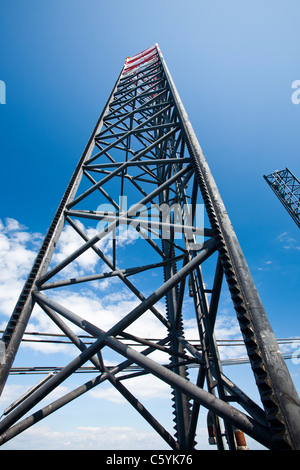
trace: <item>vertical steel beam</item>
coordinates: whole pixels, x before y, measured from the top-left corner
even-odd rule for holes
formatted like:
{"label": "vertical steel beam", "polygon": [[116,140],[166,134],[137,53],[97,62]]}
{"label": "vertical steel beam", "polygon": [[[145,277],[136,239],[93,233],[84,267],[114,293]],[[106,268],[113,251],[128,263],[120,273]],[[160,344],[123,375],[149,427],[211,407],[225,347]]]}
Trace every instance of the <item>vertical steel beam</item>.
{"label": "vertical steel beam", "polygon": [[[258,388],[272,427],[279,438],[284,429],[287,444],[296,449],[300,449],[300,400],[276,340],[237,238],[214,179],[195,134],[161,52],[158,47],[160,58],[176,107],[191,157],[194,163],[199,185],[211,224],[219,244],[219,250],[225,274],[240,324]],[[274,421],[274,411],[276,416]]]}

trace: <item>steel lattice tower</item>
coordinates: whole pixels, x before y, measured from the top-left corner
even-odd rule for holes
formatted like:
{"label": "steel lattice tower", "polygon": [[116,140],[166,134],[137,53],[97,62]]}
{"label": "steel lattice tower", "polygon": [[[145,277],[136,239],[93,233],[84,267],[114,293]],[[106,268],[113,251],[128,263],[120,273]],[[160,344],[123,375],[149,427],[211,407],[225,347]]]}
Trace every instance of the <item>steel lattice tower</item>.
{"label": "steel lattice tower", "polygon": [[[300,414],[299,399],[258,294],[236,236],[214,180],[157,43],[143,52],[127,59],[69,183],[0,342],[1,350],[1,391],[5,385],[33,310],[37,307],[56,324],[78,349],[74,358],[53,375],[35,386],[28,394],[7,410],[0,424],[1,443],[5,442],[76,398],[107,381],[111,383],[173,449],[194,449],[198,417],[203,408],[208,415],[208,426],[219,449],[236,449],[238,432],[242,431],[270,449],[300,449]],[[115,279],[136,296],[137,305],[106,331],[101,328],[101,317],[96,324],[66,308],[54,295],[59,289],[72,288],[103,279]],[[222,288],[229,292],[253,372],[253,381],[259,391],[261,403],[257,404],[223,373],[215,331],[215,327]],[[138,375],[153,375],[171,387],[176,432],[169,432],[146,408],[130,389],[130,379]],[[30,414],[32,409],[68,378],[88,363],[94,371],[94,377],[53,402]],[[96,253],[105,270],[101,269],[86,276],[64,278],[63,271],[89,250]],[[66,226],[75,231],[82,241],[80,247],[55,264],[52,257]],[[165,334],[156,339],[137,336],[131,329],[146,313],[151,314]],[[139,234],[133,259],[121,257],[122,243],[116,234],[129,228]],[[147,288],[138,289],[138,275],[145,271],[162,273],[158,286],[151,294],[146,296]],[[198,333],[197,343],[188,340],[185,334],[185,313],[193,311]],[[96,224],[97,232],[91,236],[78,220]],[[108,256],[101,247],[101,242],[110,236],[112,255]],[[90,343],[86,344],[75,331],[76,326],[89,335]],[[105,359],[111,350],[120,360],[113,365]],[[153,252],[151,263],[145,263],[147,249]],[[213,275],[205,278],[207,265],[213,267]],[[204,217],[199,221],[198,208],[204,208]],[[163,298],[166,306],[165,310],[160,309]],[[164,359],[155,359],[158,352]],[[191,379],[194,370],[195,380]]]}
{"label": "steel lattice tower", "polygon": [[268,176],[264,175],[264,178],[295,222],[300,229],[300,182],[292,172],[287,168],[280,171],[276,171],[269,175]]}

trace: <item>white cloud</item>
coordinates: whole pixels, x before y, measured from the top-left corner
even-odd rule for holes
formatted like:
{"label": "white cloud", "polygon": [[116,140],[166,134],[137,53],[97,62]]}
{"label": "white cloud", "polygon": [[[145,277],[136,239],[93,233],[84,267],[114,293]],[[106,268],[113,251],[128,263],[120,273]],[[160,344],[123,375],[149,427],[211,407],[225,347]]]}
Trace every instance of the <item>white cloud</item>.
{"label": "white cloud", "polygon": [[[88,271],[88,274],[93,274],[97,268],[97,272],[106,272],[108,268],[105,262],[102,262],[91,246],[83,253],[61,270],[59,274],[60,277],[71,277],[84,276]],[[85,242],[81,236],[69,225],[66,224],[60,236],[58,244],[51,263],[51,268],[58,264],[64,260],[79,248],[85,244]],[[109,233],[95,244],[94,246],[100,249],[111,262],[112,260],[112,238],[113,234]],[[134,244],[134,239],[132,236],[130,231],[127,232],[123,227],[120,227],[117,234],[118,246],[123,247]],[[86,235],[90,239],[96,235],[99,231],[97,228],[88,227],[86,228],[82,222],[75,219],[75,223]],[[99,288],[103,288],[103,284],[108,285],[108,279],[98,284]]]}
{"label": "white cloud", "polygon": [[[102,450],[107,451],[130,450],[151,450],[155,451],[162,450],[170,450],[170,448],[158,434],[148,426],[146,427],[139,425],[135,427],[131,426],[82,426],[74,426],[72,430],[60,430],[50,425],[45,425],[37,424],[3,445],[2,450]],[[196,439],[197,443],[196,449],[207,450],[217,450],[216,445],[212,446],[208,444],[208,434],[204,419],[202,426],[197,429]],[[263,446],[246,436],[247,445],[252,450],[264,450]],[[111,451],[106,455],[111,456]]]}
{"label": "white cloud", "polygon": [[[105,279],[105,287],[101,281],[96,281],[87,288],[84,283],[77,285],[77,290],[70,288],[48,290],[43,292],[65,307],[103,330],[107,331],[135,308],[140,302],[135,295],[122,284],[121,289],[116,278]],[[1,314],[10,315],[36,254],[35,248],[41,240],[41,234],[32,234],[15,219],[6,219],[4,224],[0,220],[0,262],[4,268],[0,273],[0,288]],[[143,316],[128,327],[127,331],[140,337],[153,338],[165,337],[166,330],[162,323],[148,310]],[[240,337],[240,331],[236,319],[232,314],[232,307],[228,309],[229,299],[225,296],[222,301],[220,312],[215,329],[216,337],[224,339]],[[82,243],[82,239],[70,226],[66,226],[62,233],[54,257],[54,262],[59,262],[79,247]],[[35,331],[51,333],[62,333],[40,307],[36,305],[31,316],[27,331]],[[62,352],[68,356],[78,354],[78,350],[73,346],[61,344],[53,344],[45,342],[23,342],[21,347],[49,354],[54,354]],[[76,266],[69,268],[69,273],[73,270],[81,275],[93,272],[99,260],[98,256],[91,250],[76,260]],[[198,329],[195,319],[187,318],[185,322],[185,339],[198,339]],[[221,349],[222,359],[236,357],[244,352],[244,348],[231,348],[227,347]],[[151,358],[161,362],[166,363],[169,357],[164,353],[157,351],[151,354]],[[101,247],[108,255],[111,247],[109,239],[100,241]],[[89,228],[85,230],[90,238],[97,232],[95,228]],[[163,315],[166,309],[162,300],[157,307]],[[71,325],[76,335],[84,333],[79,327]],[[186,312],[193,308],[188,299]],[[83,230],[83,224],[77,220],[79,227]],[[6,321],[2,321],[2,328],[6,327]],[[107,361],[115,362],[108,357]]]}
{"label": "white cloud", "polygon": [[22,395],[24,394],[26,390],[26,386],[25,385],[15,384],[7,384],[3,391],[1,396],[0,397],[0,409],[3,411],[16,400]]}
{"label": "white cloud", "polygon": [[[0,397],[0,410],[4,411],[7,408],[28,391],[32,387],[25,384],[10,384],[8,383],[5,387],[1,396]],[[53,401],[57,399],[68,392],[69,388],[65,386],[59,386],[48,395],[48,400]],[[42,376],[37,375],[34,383],[38,383]]]}
{"label": "white cloud", "polygon": [[[136,307],[140,302],[135,295],[123,286],[121,290],[115,277],[103,281],[96,281],[87,289],[84,284],[77,285],[77,290],[70,288],[56,289],[44,293],[75,313],[106,331],[119,321]],[[1,328],[5,329],[7,321],[6,317],[10,316],[34,260],[43,236],[37,233],[33,235],[15,219],[6,219],[4,224],[0,220],[0,263],[3,268],[0,272],[0,294],[2,319]],[[142,318],[129,327],[130,332],[139,336],[158,337],[165,334],[165,329],[152,313],[148,312]],[[82,244],[82,239],[70,226],[66,226],[63,231],[53,259],[58,263]],[[58,328],[39,306],[35,305],[26,331],[54,333],[62,333]],[[55,354],[61,352],[69,356],[79,353],[74,346],[38,341],[34,342],[22,342],[23,349]],[[91,250],[77,259],[75,264],[68,268],[68,274],[84,275],[93,272],[100,258]],[[102,248],[108,255],[111,245],[111,240],[101,240]],[[89,228],[86,233],[90,238],[96,233],[95,229]],[[72,325],[73,331],[77,334],[84,334],[80,328]],[[107,266],[102,265],[101,270],[107,270]],[[81,229],[83,229],[81,222],[77,222]],[[164,307],[161,303],[160,308],[164,312]],[[101,295],[98,294],[100,286]],[[36,336],[30,338],[39,339]]]}
{"label": "white cloud", "polygon": [[4,225],[0,220],[0,263],[1,267],[0,274],[0,301],[1,309],[0,314],[7,316],[11,314],[12,310],[35,258],[37,253],[36,244],[41,241],[41,234],[37,233],[30,233],[26,231],[26,228],[13,219],[7,218]]}
{"label": "white cloud", "polygon": [[283,248],[286,250],[300,250],[300,247],[296,239],[295,239],[288,234],[288,232],[284,232],[278,236],[277,239],[281,243],[283,244]]}
{"label": "white cloud", "polygon": [[61,431],[57,431],[50,426],[36,425],[2,446],[3,450],[37,450],[117,450],[140,450],[153,449],[157,450],[162,449],[169,449],[168,445],[160,438],[156,432],[149,429],[141,429],[128,426],[76,426],[73,430]]}
{"label": "white cloud", "polygon": [[[126,388],[127,388],[143,403],[150,400],[170,399],[170,386],[153,376],[146,375],[146,376],[135,377],[122,382]],[[121,404],[126,402],[125,398],[112,386],[104,387],[101,386],[91,391],[90,394],[93,398],[102,399],[115,403]]]}
{"label": "white cloud", "polygon": [[[85,242],[75,230],[70,225],[66,225],[61,233],[58,244],[51,263],[51,268],[61,262],[84,244]],[[99,257],[93,249],[89,248],[65,268],[60,272],[63,277],[74,277],[84,275],[87,269],[91,275],[94,271],[96,266],[99,261]],[[111,246],[111,240],[107,237],[98,242],[97,245],[102,251],[107,252]],[[97,230],[93,228],[84,229],[84,225],[79,221],[75,221],[81,230],[85,231],[88,238],[91,238],[97,234]]]}

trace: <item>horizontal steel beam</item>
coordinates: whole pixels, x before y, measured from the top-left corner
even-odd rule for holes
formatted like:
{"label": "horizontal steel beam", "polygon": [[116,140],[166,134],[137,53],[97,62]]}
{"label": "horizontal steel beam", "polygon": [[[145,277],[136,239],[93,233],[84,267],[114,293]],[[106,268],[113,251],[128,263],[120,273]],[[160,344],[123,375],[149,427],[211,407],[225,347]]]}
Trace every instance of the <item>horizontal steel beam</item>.
{"label": "horizontal steel beam", "polygon": [[[127,130],[123,132],[110,134],[108,135],[102,135],[98,137],[102,141],[105,139],[118,138],[126,136],[127,137],[130,135],[134,135],[138,133],[150,132],[167,129],[168,128],[176,127],[176,123],[173,122],[169,123],[158,124],[153,126],[144,126],[144,125],[143,121],[140,125],[129,130]],[[143,127],[138,127],[141,126]]]}
{"label": "horizontal steel beam", "polygon": [[186,255],[182,254],[173,258],[168,259],[164,261],[148,265],[131,268],[116,270],[108,272],[91,275],[85,276],[69,279],[52,282],[47,283],[40,286],[40,290],[44,290],[69,285],[96,280],[108,278],[122,275],[127,277],[135,274],[143,272],[147,270],[154,269],[161,267],[169,263],[173,263],[179,261]]}
{"label": "horizontal steel beam", "polygon": [[191,238],[192,235],[205,236],[211,236],[213,232],[209,229],[186,225],[169,223],[156,221],[150,217],[149,220],[141,219],[139,215],[135,215],[131,216],[137,218],[129,218],[121,215],[115,214],[108,214],[107,212],[93,211],[82,211],[70,210],[66,211],[66,215],[74,217],[85,218],[97,220],[103,220],[111,222],[118,220],[119,224],[131,225],[135,228],[139,226],[146,229],[151,229],[155,228],[160,229],[165,233],[179,233],[184,234]]}
{"label": "horizontal steel beam", "polygon": [[[160,165],[177,164],[190,163],[190,158],[169,158],[159,159],[161,158],[154,159],[154,158],[150,160],[130,161],[128,162],[127,167],[134,166],[153,166]],[[116,167],[122,166],[124,162],[111,162],[109,163],[95,164],[93,165],[87,164],[83,166],[87,169],[91,169],[100,168],[98,169]]]}

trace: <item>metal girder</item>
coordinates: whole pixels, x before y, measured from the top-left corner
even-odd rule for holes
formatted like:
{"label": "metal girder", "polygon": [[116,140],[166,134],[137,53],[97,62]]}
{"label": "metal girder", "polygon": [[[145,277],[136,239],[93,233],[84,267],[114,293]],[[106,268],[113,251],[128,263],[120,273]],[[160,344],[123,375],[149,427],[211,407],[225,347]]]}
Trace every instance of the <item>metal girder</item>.
{"label": "metal girder", "polygon": [[[270,326],[245,260],[216,185],[180,99],[159,47],[155,46],[127,60],[71,179],[0,342],[0,389],[4,388],[34,307],[40,306],[40,315],[46,315],[80,351],[70,362],[39,383],[6,410],[0,424],[0,444],[5,442],[76,398],[108,381],[174,450],[196,448],[197,423],[203,408],[208,410],[209,426],[214,428],[214,441],[219,449],[238,449],[237,432],[242,431],[270,449],[300,449],[300,408],[299,399]],[[223,373],[215,331],[222,291],[228,287],[254,375],[254,382],[260,394],[262,405],[256,403],[236,384]],[[80,286],[115,279],[136,298],[136,307],[120,316],[118,321],[105,330],[80,314],[73,312],[52,294],[69,287],[68,296],[72,296]],[[146,408],[130,388],[130,379],[151,374],[170,386],[175,432],[173,436]],[[74,373],[81,370],[89,362],[95,377],[44,407],[42,400]],[[166,334],[154,341],[138,335],[131,329],[142,316],[150,312]],[[140,258],[140,265],[130,263],[130,252],[125,263],[120,254],[127,242],[117,236],[124,229],[133,231],[144,246],[133,253]],[[57,246],[65,229],[70,229],[79,237],[80,243],[70,254],[55,262]],[[64,274],[65,267],[75,269],[77,260],[91,251],[101,265],[96,271],[78,273],[71,278]],[[146,284],[141,289],[138,276],[151,270],[159,272],[163,279],[149,296]],[[196,344],[186,338],[186,312],[192,312],[198,336]],[[86,345],[69,325],[88,332],[91,343]],[[121,362],[109,367],[109,350],[123,357]],[[109,255],[100,244],[107,240],[111,243]],[[199,206],[204,211],[200,223],[197,217]],[[40,402],[42,408],[25,417]],[[153,359],[154,351],[162,355],[160,360]],[[206,265],[212,275],[206,280]],[[135,347],[128,346],[125,339],[130,339]],[[232,405],[237,402],[246,413]],[[149,261],[145,261],[145,252],[149,253]],[[135,365],[139,367],[136,373],[131,368]],[[165,310],[160,302],[164,297]]]}
{"label": "metal girder", "polygon": [[264,175],[264,178],[270,187],[274,192],[287,211],[300,229],[300,182],[298,178],[287,168],[280,171],[276,171],[269,175],[268,176]]}

